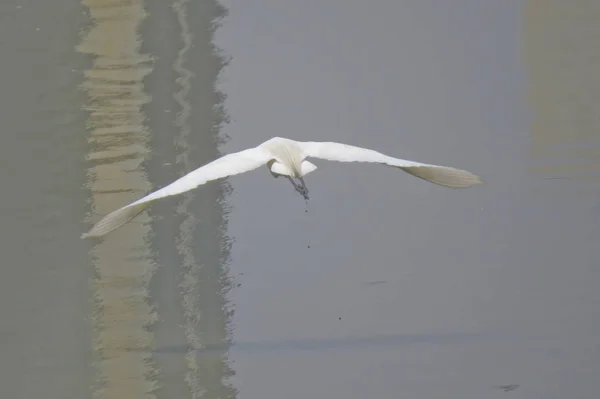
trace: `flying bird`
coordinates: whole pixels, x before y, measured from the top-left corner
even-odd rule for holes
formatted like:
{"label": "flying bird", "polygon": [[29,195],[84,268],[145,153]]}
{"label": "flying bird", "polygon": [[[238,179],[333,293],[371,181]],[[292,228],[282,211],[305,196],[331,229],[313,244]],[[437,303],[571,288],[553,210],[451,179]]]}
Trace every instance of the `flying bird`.
{"label": "flying bird", "polygon": [[82,234],[81,238],[102,236],[123,225],[143,211],[154,201],[166,197],[184,193],[210,181],[250,171],[266,165],[273,177],[285,176],[303,197],[308,200],[308,191],[303,177],[317,169],[318,167],[305,158],[318,158],[332,161],[376,163],[398,168],[412,175],[438,185],[454,188],[463,188],[484,182],[480,177],[464,170],[444,166],[415,162],[392,157],[373,150],[335,142],[302,142],[284,138],[274,137],[255,147],[225,155],[187,174],[168,185],[140,199],[110,213],[95,224],[88,233]]}

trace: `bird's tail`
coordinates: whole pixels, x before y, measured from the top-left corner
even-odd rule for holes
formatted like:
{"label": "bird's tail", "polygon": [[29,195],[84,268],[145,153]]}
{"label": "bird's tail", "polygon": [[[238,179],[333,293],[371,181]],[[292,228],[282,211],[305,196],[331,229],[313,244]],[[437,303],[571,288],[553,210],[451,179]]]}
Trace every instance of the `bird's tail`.
{"label": "bird's tail", "polygon": [[82,240],[89,237],[100,237],[116,229],[135,217],[149,206],[150,201],[131,205],[123,207],[107,215],[99,221],[91,228],[89,232],[81,235]]}
{"label": "bird's tail", "polygon": [[478,176],[470,172],[463,170],[449,167],[437,166],[404,166],[399,168],[412,175],[438,185],[454,188],[464,188],[483,183],[483,180]]}

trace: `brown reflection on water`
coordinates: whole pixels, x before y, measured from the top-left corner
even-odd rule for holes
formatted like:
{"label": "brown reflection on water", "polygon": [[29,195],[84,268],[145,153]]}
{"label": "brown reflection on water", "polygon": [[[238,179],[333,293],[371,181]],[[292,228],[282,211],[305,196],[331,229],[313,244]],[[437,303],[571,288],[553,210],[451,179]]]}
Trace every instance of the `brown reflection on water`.
{"label": "brown reflection on water", "polygon": [[527,0],[524,10],[524,53],[529,75],[529,98],[533,111],[531,127],[532,141],[532,154],[537,162],[542,163],[534,169],[545,177],[564,178],[575,180],[600,180],[600,24],[600,2],[593,0]]}
{"label": "brown reflection on water", "polygon": [[[77,50],[92,56],[93,62],[91,68],[85,71],[83,88],[89,97],[84,107],[88,114],[89,159],[88,182],[91,197],[94,222],[101,216],[140,197],[152,187],[139,166],[147,157],[149,136],[144,125],[144,117],[140,109],[149,99],[144,90],[142,80],[151,70],[150,59],[139,51],[138,27],[145,16],[143,1],[99,0],[84,0],[91,18],[91,27],[84,36]],[[95,360],[97,375],[96,398],[144,398],[153,397],[155,371],[148,355],[131,351],[130,348],[150,349],[153,337],[148,328],[155,320],[156,316],[148,301],[148,288],[150,279],[154,271],[146,238],[150,228],[147,214],[143,214],[95,244],[92,254],[95,271],[93,286],[95,297],[95,311],[93,316]]]}

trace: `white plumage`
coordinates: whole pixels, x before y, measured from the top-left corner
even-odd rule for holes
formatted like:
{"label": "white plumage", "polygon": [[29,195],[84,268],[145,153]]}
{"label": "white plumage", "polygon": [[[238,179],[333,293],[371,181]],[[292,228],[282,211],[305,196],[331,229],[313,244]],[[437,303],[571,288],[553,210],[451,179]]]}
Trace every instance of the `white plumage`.
{"label": "white plumage", "polygon": [[[193,189],[210,181],[250,171],[266,164],[274,177],[284,176],[293,184],[294,188],[308,200],[308,191],[302,177],[318,168],[305,158],[315,158],[343,162],[360,162],[377,163],[399,168],[410,174],[438,185],[455,188],[463,188],[482,183],[479,177],[467,171],[449,167],[416,162],[390,157],[374,150],[333,142],[300,142],[284,138],[274,137],[255,147],[226,155],[191,172],[172,183],[146,196],[107,215],[94,225],[88,233],[83,234],[82,238],[104,235],[126,223],[147,208],[152,201],[169,196],[176,195]],[[299,179],[300,184],[296,183],[293,178]]]}

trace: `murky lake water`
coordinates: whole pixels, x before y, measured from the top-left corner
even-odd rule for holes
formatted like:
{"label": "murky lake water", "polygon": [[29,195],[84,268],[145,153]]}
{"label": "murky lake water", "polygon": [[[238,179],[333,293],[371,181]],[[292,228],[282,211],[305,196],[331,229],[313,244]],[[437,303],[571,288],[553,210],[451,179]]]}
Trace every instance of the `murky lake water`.
{"label": "murky lake water", "polygon": [[[600,93],[600,6],[590,0],[459,0],[256,2],[222,1],[95,0],[47,2],[13,0],[0,4],[1,100],[2,222],[0,296],[1,398],[263,398],[267,397],[398,398],[596,398],[600,368],[598,235]],[[483,176],[487,184],[467,190],[449,190],[382,167],[314,161],[320,169],[306,179],[312,196],[305,214],[303,199],[284,181],[273,179],[265,169],[211,184],[180,197],[165,200],[100,241],[78,239],[101,216],[224,154],[257,144],[275,135],[302,140],[332,140],[370,147],[399,157],[465,168]]]}

